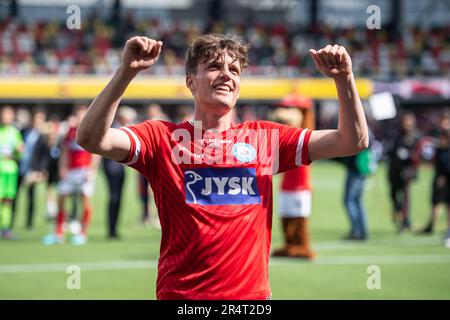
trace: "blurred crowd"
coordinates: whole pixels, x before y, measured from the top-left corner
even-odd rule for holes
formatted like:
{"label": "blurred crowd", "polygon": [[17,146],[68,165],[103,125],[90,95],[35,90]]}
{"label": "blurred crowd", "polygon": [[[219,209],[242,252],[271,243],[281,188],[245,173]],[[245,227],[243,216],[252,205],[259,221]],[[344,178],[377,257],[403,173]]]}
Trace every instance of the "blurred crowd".
{"label": "blurred crowd", "polygon": [[[75,139],[76,129],[87,110],[86,106],[75,106],[72,113],[66,117],[49,116],[48,110],[37,108],[31,112],[25,108],[2,106],[0,110],[0,182],[2,187],[0,194],[0,228],[4,239],[14,238],[13,231],[15,212],[20,211],[15,204],[17,191],[23,188],[27,190],[26,227],[31,230],[34,224],[35,200],[35,185],[43,181],[47,187],[46,196],[46,217],[56,225],[56,233],[52,233],[42,239],[44,244],[63,243],[64,232],[68,230],[76,235],[73,244],[84,244],[87,240],[87,229],[92,211],[90,202],[95,186],[95,175],[100,167],[104,170],[108,184],[109,205],[105,220],[107,224],[107,238],[120,239],[118,228],[120,206],[125,176],[122,164],[104,158],[97,161],[78,146]],[[364,153],[343,161],[348,171],[347,181],[343,184],[345,192],[343,204],[348,211],[351,228],[346,240],[368,240],[369,228],[366,221],[363,196],[365,180],[377,170],[370,157],[375,157],[377,161],[386,159],[388,171],[386,178],[390,197],[393,222],[399,232],[414,231],[423,234],[432,234],[435,229],[440,205],[445,205],[448,217],[448,231],[445,236],[446,246],[450,246],[450,112],[435,112],[429,131],[418,126],[419,114],[404,112],[392,123],[394,130],[385,139],[372,135],[369,151],[374,154]],[[121,127],[150,119],[171,121],[178,123],[191,120],[193,116],[193,106],[183,105],[169,109],[153,103],[140,109],[127,106],[120,106],[113,127]],[[410,187],[418,178],[418,167],[425,164],[434,167],[434,176],[430,185],[431,199],[423,199],[429,203],[430,213],[429,220],[422,228],[412,228]],[[138,218],[141,224],[159,228],[157,213],[151,209],[151,191],[145,178],[139,177],[137,187],[142,210]],[[238,107],[235,116],[235,121],[270,119],[271,106],[258,108],[249,105]],[[64,211],[66,196],[74,196],[70,215]],[[82,216],[77,213],[81,204]],[[381,145],[380,154],[375,147]]]}
{"label": "blurred crowd", "polygon": [[255,23],[231,25],[222,22],[192,21],[174,21],[163,19],[137,20],[129,14],[120,23],[114,22],[110,23],[94,16],[84,20],[80,30],[69,30],[63,22],[24,22],[10,18],[0,21],[0,75],[27,75],[40,73],[51,74],[92,74],[101,75],[110,74],[117,68],[121,58],[121,48],[129,37],[136,35],[143,35],[164,41],[164,51],[157,65],[145,72],[161,75],[184,75],[184,55],[193,38],[206,32],[229,33],[241,36],[251,43],[249,75],[264,75],[288,77],[315,76],[317,72],[308,53],[308,49],[321,47],[329,43],[337,43],[346,47],[352,57],[354,73],[358,76],[363,76],[383,80],[391,80],[414,76],[427,76],[450,77],[450,24],[426,29],[412,26],[403,29],[401,35],[395,36],[384,30],[371,30],[363,28],[346,28],[334,29],[324,24],[313,29],[294,27],[287,23],[269,24]]}
{"label": "blurred crowd", "polygon": [[[53,113],[48,113],[46,108],[38,107],[32,109],[5,105],[0,107],[0,228],[2,239],[15,239],[13,231],[15,225],[17,213],[23,211],[26,215],[25,227],[29,230],[33,230],[36,210],[36,185],[42,183],[46,186],[45,217],[53,224],[51,232],[42,239],[44,245],[63,243],[67,232],[72,234],[71,241],[75,246],[87,243],[88,229],[93,210],[91,200],[94,193],[97,173],[100,168],[104,170],[109,190],[109,202],[105,220],[107,224],[107,239],[121,239],[118,230],[120,206],[125,177],[123,164],[93,155],[82,149],[76,142],[76,130],[87,111],[87,105],[76,105],[71,113],[66,116],[60,117]],[[119,128],[149,119],[183,122],[192,118],[193,108],[187,105],[181,105],[174,109],[170,117],[159,104],[150,104],[137,113],[135,108],[123,105],[119,109],[113,127]],[[158,217],[151,204],[151,190],[145,177],[139,177],[136,189],[142,204],[142,212],[138,218],[141,224],[160,229]],[[19,190],[27,192],[23,207],[16,206]],[[72,199],[68,204],[66,199]]]}

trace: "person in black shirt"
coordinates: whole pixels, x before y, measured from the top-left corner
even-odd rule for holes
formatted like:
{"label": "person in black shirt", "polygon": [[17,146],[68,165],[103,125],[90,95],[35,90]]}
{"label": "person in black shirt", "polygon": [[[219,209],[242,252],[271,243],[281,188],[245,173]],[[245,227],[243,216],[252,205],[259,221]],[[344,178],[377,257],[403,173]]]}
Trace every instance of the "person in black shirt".
{"label": "person in black shirt", "polygon": [[[108,220],[108,239],[114,240],[115,239],[120,239],[117,229],[123,187],[125,176],[124,166],[122,164],[110,159],[104,158],[102,161],[108,183],[109,191]],[[136,119],[136,112],[131,107],[123,106],[118,109],[117,121],[112,124],[116,128],[128,125]]]}
{"label": "person in black shirt", "polygon": [[400,117],[400,130],[398,136],[393,139],[391,144],[387,146],[387,152],[389,164],[388,169],[388,179],[390,186],[390,193],[393,209],[393,221],[397,224],[399,232],[411,229],[410,207],[409,194],[411,182],[417,178],[417,166],[419,162],[418,143],[420,139],[420,135],[416,129],[416,119],[413,113],[407,112]]}
{"label": "person in black shirt", "polygon": [[[450,225],[450,115],[445,115],[441,117],[439,127],[438,136],[434,139],[433,144],[435,146],[434,159],[434,176],[432,186],[432,193],[431,202],[432,206],[430,219],[427,225],[422,230],[418,231],[423,234],[432,234],[433,232],[438,215],[438,210],[439,204],[444,203],[447,205],[447,211],[449,216],[448,221]],[[450,234],[445,237],[450,239]]]}

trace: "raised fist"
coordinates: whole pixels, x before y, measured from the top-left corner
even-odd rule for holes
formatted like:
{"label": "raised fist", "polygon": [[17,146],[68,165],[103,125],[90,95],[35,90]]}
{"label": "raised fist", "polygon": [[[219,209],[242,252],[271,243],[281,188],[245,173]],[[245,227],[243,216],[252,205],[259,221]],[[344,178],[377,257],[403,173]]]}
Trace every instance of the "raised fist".
{"label": "raised fist", "polygon": [[161,41],[157,41],[146,37],[140,36],[136,36],[131,38],[126,42],[122,55],[122,63],[125,68],[137,72],[146,69],[153,65],[157,60],[161,51],[162,43]]}
{"label": "raised fist", "polygon": [[352,64],[351,59],[345,48],[343,46],[335,45],[327,45],[327,46],[317,51],[313,49],[310,49],[309,52],[313,59],[317,69],[326,76],[333,78],[337,78],[345,76],[351,75],[352,71]]}

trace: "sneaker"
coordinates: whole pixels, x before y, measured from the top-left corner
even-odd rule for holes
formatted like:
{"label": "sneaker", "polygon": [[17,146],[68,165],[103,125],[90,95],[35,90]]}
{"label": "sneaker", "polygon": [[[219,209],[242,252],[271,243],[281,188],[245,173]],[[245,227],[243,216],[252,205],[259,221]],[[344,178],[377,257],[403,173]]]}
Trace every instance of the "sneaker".
{"label": "sneaker", "polygon": [[81,233],[82,227],[79,221],[77,220],[73,220],[69,223],[68,227],[69,231],[73,234],[71,235],[79,235]]}
{"label": "sneaker", "polygon": [[62,235],[52,234],[48,234],[42,238],[42,243],[45,245],[49,245],[62,244],[64,243],[64,239]]}
{"label": "sneaker", "polygon": [[416,229],[416,234],[421,235],[431,235],[433,232],[433,225],[432,223],[428,223],[427,225],[417,230]]}
{"label": "sneaker", "polygon": [[403,221],[398,229],[398,234],[400,234],[404,233],[408,231],[411,231],[411,226],[410,222],[406,221]]}
{"label": "sneaker", "polygon": [[123,239],[118,235],[116,234],[114,235],[109,235],[107,236],[107,240],[116,241],[116,240],[119,241]]}
{"label": "sneaker", "polygon": [[444,236],[444,240],[443,243],[445,247],[450,248],[450,230],[448,230],[445,237]]}
{"label": "sneaker", "polygon": [[367,236],[363,236],[350,234],[348,235],[343,237],[340,239],[347,241],[364,241],[368,240],[368,238]]}
{"label": "sneaker", "polygon": [[450,248],[450,237],[445,239],[444,240],[444,246],[448,248]]}
{"label": "sneaker", "polygon": [[82,234],[80,234],[72,236],[71,240],[71,244],[76,246],[85,245],[87,242],[87,236]]}

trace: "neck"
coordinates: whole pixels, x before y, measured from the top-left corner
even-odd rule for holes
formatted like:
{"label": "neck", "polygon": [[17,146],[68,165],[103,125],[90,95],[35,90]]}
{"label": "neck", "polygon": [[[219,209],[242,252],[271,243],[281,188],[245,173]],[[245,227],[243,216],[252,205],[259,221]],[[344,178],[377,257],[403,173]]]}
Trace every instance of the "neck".
{"label": "neck", "polygon": [[196,108],[194,115],[194,121],[201,121],[202,127],[203,130],[216,129],[214,130],[223,131],[227,130],[231,127],[232,121],[232,109],[223,115],[219,115],[211,113],[202,112]]}

